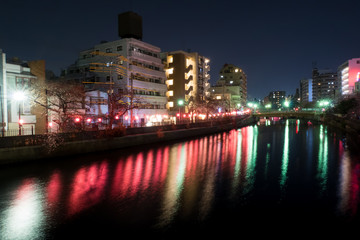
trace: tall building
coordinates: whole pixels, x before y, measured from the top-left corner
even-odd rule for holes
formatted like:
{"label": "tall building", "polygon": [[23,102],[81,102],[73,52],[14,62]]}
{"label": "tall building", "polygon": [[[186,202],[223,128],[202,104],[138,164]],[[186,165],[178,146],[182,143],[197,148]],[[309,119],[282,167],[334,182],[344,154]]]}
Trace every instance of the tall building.
{"label": "tall building", "polygon": [[37,107],[32,105],[28,95],[29,86],[35,81],[45,81],[45,62],[42,60],[25,62],[15,58],[7,60],[6,55],[0,48],[0,137],[4,132],[4,135],[25,135],[39,133],[44,133],[46,130],[46,118]]}
{"label": "tall building", "polygon": [[210,76],[209,72],[210,70],[209,59],[195,52],[187,52],[179,50],[180,51],[165,52],[161,54],[166,67],[167,85],[167,96],[168,100],[167,109],[173,113],[177,112],[182,106],[178,104],[178,100],[183,100],[185,104],[184,108],[186,112],[196,109],[197,105],[203,103],[210,94],[209,90],[210,86],[209,82]]}
{"label": "tall building", "polygon": [[312,83],[313,79],[302,79],[300,82],[300,102],[303,106],[308,103],[313,102],[312,85],[313,87]]}
{"label": "tall building", "polygon": [[338,67],[338,74],[341,87],[341,95],[344,96],[351,95],[355,90],[355,83],[360,81],[360,58],[354,58],[346,61]]}
{"label": "tall building", "polygon": [[223,103],[223,107],[225,111],[231,111],[237,109],[246,105],[247,97],[247,77],[244,71],[240,68],[232,64],[225,64],[220,71],[220,77],[214,86],[211,87],[211,93],[214,99],[218,100],[218,101]]}
{"label": "tall building", "polygon": [[336,98],[336,92],[338,88],[338,86],[337,73],[327,69],[321,70],[316,69],[318,68],[314,68],[312,72],[312,98],[314,102],[317,102],[324,99],[330,100],[334,101]]}
{"label": "tall building", "polygon": [[[70,66],[65,74],[66,77],[85,84],[87,90],[99,90],[107,92],[130,92],[128,102],[136,107],[123,116],[123,123],[127,125],[132,122],[140,125],[155,123],[162,121],[167,116],[166,103],[167,103],[166,94],[167,88],[165,82],[166,78],[163,64],[160,57],[160,48],[142,41],[142,30],[141,17],[134,13],[129,12],[119,16],[119,34],[122,39],[109,42],[103,41],[91,48],[80,52],[77,60],[74,65]],[[134,19],[137,21],[132,26],[126,27],[126,22],[130,22]]]}
{"label": "tall building", "polygon": [[283,107],[284,102],[286,97],[286,92],[284,91],[273,91],[269,93],[268,98],[271,104],[271,107],[274,108],[279,108]]}

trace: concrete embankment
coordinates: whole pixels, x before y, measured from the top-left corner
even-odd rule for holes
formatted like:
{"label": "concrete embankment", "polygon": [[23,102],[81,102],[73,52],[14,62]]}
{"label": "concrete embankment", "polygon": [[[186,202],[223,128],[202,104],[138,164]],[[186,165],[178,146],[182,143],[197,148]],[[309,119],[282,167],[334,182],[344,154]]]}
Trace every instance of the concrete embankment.
{"label": "concrete embankment", "polygon": [[63,157],[94,152],[113,150],[155,143],[166,142],[183,139],[207,135],[227,131],[235,128],[239,128],[256,123],[257,119],[255,118],[249,118],[244,121],[228,124],[220,125],[209,127],[184,129],[169,131],[159,131],[151,133],[131,135],[120,137],[86,140],[80,141],[66,142],[53,149],[43,146],[31,146],[11,148],[0,148],[0,164],[7,164],[32,161],[50,158]]}

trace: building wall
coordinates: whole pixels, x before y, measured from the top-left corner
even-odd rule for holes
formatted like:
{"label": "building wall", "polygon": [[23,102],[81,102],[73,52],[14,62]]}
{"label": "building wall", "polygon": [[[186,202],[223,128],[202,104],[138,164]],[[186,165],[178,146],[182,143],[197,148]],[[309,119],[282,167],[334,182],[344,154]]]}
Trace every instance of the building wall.
{"label": "building wall", "polygon": [[272,108],[279,108],[283,107],[283,104],[286,99],[285,100],[286,94],[286,92],[284,91],[271,91],[268,96],[270,101],[272,105]]}
{"label": "building wall", "polygon": [[321,101],[319,100],[325,99],[334,101],[336,97],[336,91],[338,87],[339,83],[338,85],[337,73],[330,70],[322,70],[314,69],[312,79],[313,79],[312,84],[312,98],[314,102]]}
{"label": "building wall", "polygon": [[166,104],[167,103],[166,94],[167,88],[165,82],[166,78],[164,68],[160,56],[160,48],[133,38],[126,38],[110,42],[103,42],[94,46],[93,48],[80,52],[79,57],[75,64],[69,67],[66,75],[73,78],[77,77],[79,82],[85,82],[87,90],[118,91],[122,89],[133,90],[133,102],[137,104],[138,108],[128,112],[124,119],[124,123],[130,123],[131,115],[138,124],[141,120],[145,123],[157,115],[163,117],[167,115]]}
{"label": "building wall", "polygon": [[[47,112],[44,108],[44,107],[37,105],[33,105],[30,112],[36,116],[36,120],[35,131],[38,134],[43,134],[47,132],[48,130],[48,125]],[[28,64],[29,65],[31,74],[35,75],[36,77],[36,81],[45,84],[46,79],[45,76],[45,69],[46,71],[45,65],[45,61],[43,60],[37,60],[35,61],[29,61]],[[44,90],[41,94],[42,94],[45,98],[46,94]]]}
{"label": "building wall", "polygon": [[232,64],[225,64],[220,71],[220,77],[215,86],[211,86],[211,94],[214,99],[219,100],[219,102],[224,101],[227,103],[222,107],[226,108],[226,111],[229,111],[240,108],[241,106],[245,106],[247,101],[247,77],[242,69]]}
{"label": "building wall", "polygon": [[345,62],[338,67],[338,70],[339,80],[341,83],[341,95],[344,96],[353,94],[355,90],[355,82],[359,81],[360,69],[360,58],[354,58]]}
{"label": "building wall", "polygon": [[[209,75],[210,68],[209,64],[210,60],[205,57],[200,55],[196,52],[172,51],[174,52],[166,52],[162,53],[162,59],[166,66],[167,86],[168,87],[167,92],[168,102],[167,109],[173,114],[178,111],[179,108],[184,108],[185,112],[189,112],[191,108],[196,107],[196,105],[206,101],[206,98],[210,96],[209,90],[210,84],[209,85],[210,73]],[[178,100],[185,100],[185,106],[178,106]]]}

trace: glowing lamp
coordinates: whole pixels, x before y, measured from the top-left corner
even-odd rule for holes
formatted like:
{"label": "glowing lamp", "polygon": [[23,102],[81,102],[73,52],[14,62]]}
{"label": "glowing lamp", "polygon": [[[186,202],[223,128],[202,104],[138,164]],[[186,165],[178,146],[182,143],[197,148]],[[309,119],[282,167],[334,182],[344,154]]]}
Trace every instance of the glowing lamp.
{"label": "glowing lamp", "polygon": [[89,118],[86,120],[89,124],[91,122],[91,118]]}
{"label": "glowing lamp", "polygon": [[102,118],[98,118],[98,122],[102,122]]}
{"label": "glowing lamp", "polygon": [[117,116],[116,114],[115,119],[118,120],[119,118],[118,114]]}
{"label": "glowing lamp", "polygon": [[140,118],[137,116],[135,116],[135,119],[138,120]]}
{"label": "glowing lamp", "polygon": [[80,118],[76,117],[78,118],[75,118],[75,122],[78,122],[76,123],[80,122]]}
{"label": "glowing lamp", "polygon": [[51,123],[50,121],[48,124],[49,127],[52,127],[53,125],[52,121]]}
{"label": "glowing lamp", "polygon": [[178,113],[175,115],[178,117],[180,117],[180,114]]}
{"label": "glowing lamp", "polygon": [[23,119],[19,119],[19,124],[22,125],[24,124],[24,120]]}

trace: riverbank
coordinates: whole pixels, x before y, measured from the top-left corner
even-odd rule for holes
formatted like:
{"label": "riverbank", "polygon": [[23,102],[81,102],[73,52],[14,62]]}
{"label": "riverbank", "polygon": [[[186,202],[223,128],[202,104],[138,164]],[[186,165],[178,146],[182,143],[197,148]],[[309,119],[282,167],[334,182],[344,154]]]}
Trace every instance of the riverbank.
{"label": "riverbank", "polygon": [[173,141],[182,139],[202,136],[231,130],[235,128],[239,128],[254,124],[257,122],[257,118],[251,117],[248,118],[234,121],[229,123],[221,124],[215,124],[214,126],[204,127],[197,127],[185,129],[171,130],[163,130],[163,128],[158,128],[155,132],[129,135],[118,137],[109,137],[98,139],[92,139],[77,141],[64,142],[52,147],[51,146],[39,145],[15,147],[0,148],[0,164],[11,164],[46,159],[65,157],[80,154],[86,154],[94,152],[107,151],[149,144]]}

